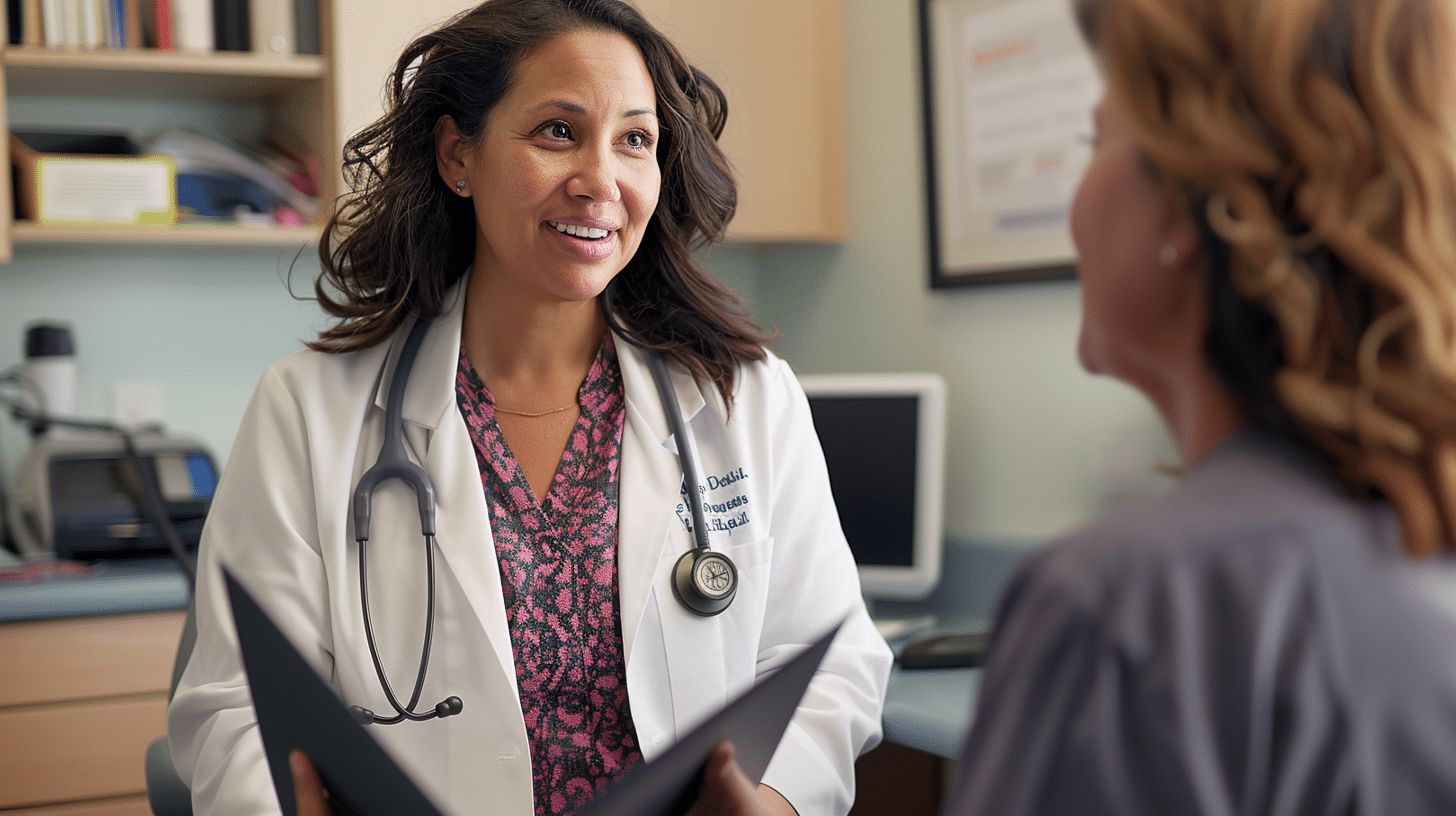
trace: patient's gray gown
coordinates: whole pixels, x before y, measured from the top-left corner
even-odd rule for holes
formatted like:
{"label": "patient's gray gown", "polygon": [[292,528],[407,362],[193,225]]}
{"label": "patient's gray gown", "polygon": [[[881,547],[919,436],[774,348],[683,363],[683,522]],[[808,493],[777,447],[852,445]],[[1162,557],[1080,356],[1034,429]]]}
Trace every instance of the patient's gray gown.
{"label": "patient's gray gown", "polygon": [[952,816],[1203,814],[1207,816],[1271,814],[1456,814],[1456,565],[1449,559],[1415,561],[1402,554],[1396,516],[1386,504],[1353,502],[1311,453],[1247,427],[1222,442],[1157,503],[1081,532],[1028,556],[1001,599],[974,717],[946,814]]}

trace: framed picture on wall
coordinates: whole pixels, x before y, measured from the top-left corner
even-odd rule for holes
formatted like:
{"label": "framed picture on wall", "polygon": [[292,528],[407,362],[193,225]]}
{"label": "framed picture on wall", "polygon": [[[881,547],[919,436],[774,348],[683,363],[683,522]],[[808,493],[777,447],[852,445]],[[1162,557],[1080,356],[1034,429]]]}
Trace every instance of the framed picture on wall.
{"label": "framed picture on wall", "polygon": [[1074,22],[1068,0],[919,0],[931,287],[1072,276],[1074,253],[1068,229],[1068,212],[1075,187],[1090,155],[1091,112],[1101,91],[1101,78]]}

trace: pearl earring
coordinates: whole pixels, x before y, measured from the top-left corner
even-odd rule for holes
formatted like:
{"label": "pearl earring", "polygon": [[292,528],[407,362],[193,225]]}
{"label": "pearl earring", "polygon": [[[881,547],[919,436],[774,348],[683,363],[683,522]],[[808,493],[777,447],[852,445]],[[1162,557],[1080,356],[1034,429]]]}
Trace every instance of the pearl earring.
{"label": "pearl earring", "polygon": [[1165,266],[1170,267],[1177,263],[1179,254],[1177,248],[1170,243],[1162,246],[1158,255],[1160,262]]}
{"label": "pearl earring", "polygon": [[458,193],[463,194],[466,186],[466,181],[463,179],[459,179],[455,184],[455,188]]}

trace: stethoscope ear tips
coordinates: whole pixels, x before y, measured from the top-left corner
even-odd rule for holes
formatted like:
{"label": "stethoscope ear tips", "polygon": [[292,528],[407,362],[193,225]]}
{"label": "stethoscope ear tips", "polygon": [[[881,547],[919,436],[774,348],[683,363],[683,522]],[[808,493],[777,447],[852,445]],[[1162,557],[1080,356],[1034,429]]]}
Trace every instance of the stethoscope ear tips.
{"label": "stethoscope ear tips", "polygon": [[355,721],[362,725],[368,725],[373,723],[376,718],[375,714],[371,710],[355,705],[348,708],[349,713],[351,714]]}
{"label": "stethoscope ear tips", "polygon": [[441,718],[458,714],[463,710],[463,704],[461,700],[458,696],[451,696],[438,704],[434,709],[437,716]]}
{"label": "stethoscope ear tips", "polygon": [[674,568],[673,583],[673,592],[678,601],[691,611],[702,616],[714,616],[725,610],[732,601],[736,593],[737,577],[736,567],[727,556],[712,550],[697,547],[680,557]]}

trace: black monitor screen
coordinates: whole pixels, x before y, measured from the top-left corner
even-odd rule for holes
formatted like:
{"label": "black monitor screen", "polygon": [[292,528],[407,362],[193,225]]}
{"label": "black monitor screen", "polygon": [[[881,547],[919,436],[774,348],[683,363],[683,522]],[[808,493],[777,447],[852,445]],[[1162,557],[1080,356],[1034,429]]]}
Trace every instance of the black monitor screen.
{"label": "black monitor screen", "polygon": [[912,566],[914,553],[918,424],[917,399],[905,396],[840,396],[818,395],[810,397],[811,411],[825,457],[831,485],[843,530],[857,562],[862,566]]}

